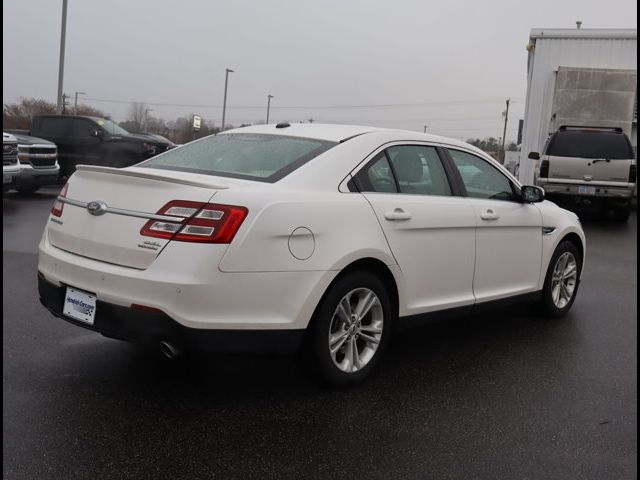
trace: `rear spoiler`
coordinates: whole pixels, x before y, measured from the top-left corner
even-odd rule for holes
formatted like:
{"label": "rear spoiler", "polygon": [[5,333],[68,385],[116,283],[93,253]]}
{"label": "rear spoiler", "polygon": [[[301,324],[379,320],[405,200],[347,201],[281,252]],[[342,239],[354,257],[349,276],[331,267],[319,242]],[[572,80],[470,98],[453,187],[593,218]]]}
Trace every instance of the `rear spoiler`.
{"label": "rear spoiler", "polygon": [[178,184],[220,190],[227,189],[230,187],[224,184],[215,182],[214,180],[208,181],[205,179],[188,179],[176,176],[174,172],[170,172],[145,168],[131,168],[124,169],[109,167],[90,165],[77,165],[76,170],[82,172],[93,172],[97,173],[142,178]]}

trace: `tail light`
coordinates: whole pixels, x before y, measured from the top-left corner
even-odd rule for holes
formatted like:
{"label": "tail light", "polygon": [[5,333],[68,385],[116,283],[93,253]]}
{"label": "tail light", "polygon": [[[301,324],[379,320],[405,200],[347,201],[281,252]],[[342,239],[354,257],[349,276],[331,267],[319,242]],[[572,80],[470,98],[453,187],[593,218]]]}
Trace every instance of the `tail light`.
{"label": "tail light", "polygon": [[[58,199],[56,199],[52,208],[51,213],[53,216],[57,217],[61,217],[63,212],[64,204],[63,202]],[[66,197],[67,192],[68,188],[68,183],[66,183],[60,192],[58,196],[59,197]]]}
{"label": "tail light", "polygon": [[231,242],[247,215],[248,209],[241,206],[214,204],[205,204],[198,202],[175,200],[168,203],[156,213],[166,217],[176,217],[175,221],[168,218],[160,220],[149,220],[140,231],[141,235],[146,236],[187,242],[227,244]]}
{"label": "tail light", "polygon": [[544,159],[546,160],[542,160],[540,167],[539,178],[548,178],[549,172],[549,160]]}
{"label": "tail light", "polygon": [[630,167],[629,173],[629,177],[628,182],[631,183],[636,183],[637,173],[637,169],[636,164],[632,164]]}

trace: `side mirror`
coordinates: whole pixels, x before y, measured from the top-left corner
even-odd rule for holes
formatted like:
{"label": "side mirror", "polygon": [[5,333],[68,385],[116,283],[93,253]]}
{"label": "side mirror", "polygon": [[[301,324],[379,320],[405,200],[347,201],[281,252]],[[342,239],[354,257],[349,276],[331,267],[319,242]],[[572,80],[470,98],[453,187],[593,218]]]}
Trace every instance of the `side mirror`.
{"label": "side mirror", "polygon": [[541,157],[539,152],[530,152],[528,156],[529,159],[534,160],[540,160]]}
{"label": "side mirror", "polygon": [[542,202],[545,197],[545,193],[542,188],[537,186],[526,185],[521,188],[521,195],[523,203],[535,203]]}

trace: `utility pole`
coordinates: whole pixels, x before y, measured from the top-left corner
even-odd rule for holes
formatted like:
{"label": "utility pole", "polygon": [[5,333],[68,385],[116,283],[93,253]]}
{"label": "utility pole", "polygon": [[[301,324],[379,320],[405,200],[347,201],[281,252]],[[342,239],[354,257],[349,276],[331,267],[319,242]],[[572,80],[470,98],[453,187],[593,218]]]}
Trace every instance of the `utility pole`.
{"label": "utility pole", "polygon": [[62,96],[61,113],[64,114],[66,113],[66,108],[68,105],[67,99],[70,96],[63,93]]}
{"label": "utility pole", "polygon": [[145,110],[145,113],[143,121],[142,130],[146,130],[149,118],[149,112],[154,110],[147,107]]}
{"label": "utility pole", "polygon": [[429,125],[424,125],[424,133],[426,133],[428,126]]}
{"label": "utility pole", "polygon": [[506,99],[506,109],[504,113],[505,120],[504,121],[504,127],[502,139],[502,157],[500,163],[504,165],[506,154],[505,149],[506,133],[508,121],[509,109],[510,103],[510,99]]}
{"label": "utility pole", "polygon": [[270,94],[268,94],[268,101],[266,119],[266,124],[270,123],[269,122],[270,106],[271,99],[275,97],[274,96]]}
{"label": "utility pole", "polygon": [[77,114],[77,109],[78,99],[78,95],[82,95],[87,93],[85,92],[80,92],[76,91],[75,93],[74,108],[74,114],[78,115]]}
{"label": "utility pole", "polygon": [[225,77],[224,98],[223,107],[222,118],[221,131],[224,131],[225,127],[226,106],[227,94],[228,79],[229,73],[235,72],[231,69],[227,68],[225,70]]}
{"label": "utility pole", "polygon": [[66,31],[67,9],[67,0],[63,0],[62,11],[61,36],[60,44],[59,67],[57,101],[57,109],[58,113],[64,112],[63,95],[63,87],[64,65],[65,49]]}

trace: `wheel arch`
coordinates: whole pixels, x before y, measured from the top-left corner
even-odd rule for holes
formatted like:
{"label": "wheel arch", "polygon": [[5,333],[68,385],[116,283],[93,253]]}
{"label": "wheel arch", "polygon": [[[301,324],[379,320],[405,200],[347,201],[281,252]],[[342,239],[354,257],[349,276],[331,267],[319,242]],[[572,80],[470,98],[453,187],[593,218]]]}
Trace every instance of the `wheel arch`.
{"label": "wheel arch", "polygon": [[365,257],[352,261],[344,266],[326,288],[316,305],[312,316],[309,323],[310,324],[316,316],[317,310],[328,293],[339,280],[352,272],[359,271],[366,271],[374,274],[381,279],[387,288],[392,304],[394,314],[398,317],[400,306],[400,294],[397,280],[388,265],[379,259],[374,257]]}
{"label": "wheel arch", "polygon": [[583,242],[578,234],[574,232],[570,232],[562,237],[559,244],[565,241],[568,241],[574,244],[578,251],[580,255],[580,260],[582,265],[584,262],[584,253],[585,255]]}

